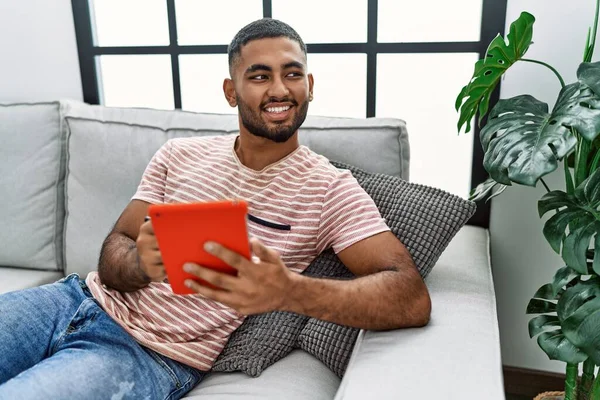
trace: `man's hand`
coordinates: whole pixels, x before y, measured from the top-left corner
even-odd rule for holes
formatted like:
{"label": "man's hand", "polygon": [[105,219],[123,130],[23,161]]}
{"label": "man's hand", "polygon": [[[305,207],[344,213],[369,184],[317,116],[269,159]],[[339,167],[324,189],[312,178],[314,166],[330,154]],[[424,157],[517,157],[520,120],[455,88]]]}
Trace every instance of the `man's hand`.
{"label": "man's hand", "polygon": [[166,278],[166,274],[158,244],[151,221],[149,220],[141,225],[138,237],[137,236],[136,244],[139,260],[139,266],[149,280],[155,282],[162,282]]}
{"label": "man's hand", "polygon": [[184,270],[222,289],[221,290],[208,288],[192,280],[187,280],[186,285],[198,293],[208,298],[222,303],[245,315],[257,314],[282,309],[285,298],[293,283],[293,273],[286,267],[277,251],[268,248],[254,237],[250,242],[254,257],[250,260],[216,243],[209,243],[205,244],[205,250],[223,261],[237,270],[239,275],[233,276],[199,266],[191,263],[185,264]]}

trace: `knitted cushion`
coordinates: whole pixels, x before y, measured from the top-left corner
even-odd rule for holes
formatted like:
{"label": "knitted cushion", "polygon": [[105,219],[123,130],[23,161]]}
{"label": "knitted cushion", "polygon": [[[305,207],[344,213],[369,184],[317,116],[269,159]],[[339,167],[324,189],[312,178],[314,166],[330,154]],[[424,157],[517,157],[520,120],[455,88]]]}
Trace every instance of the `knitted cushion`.
{"label": "knitted cushion", "polygon": [[[425,278],[453,237],[472,215],[476,207],[474,203],[438,189],[407,182],[396,177],[380,174],[372,174],[342,163],[332,162],[338,168],[350,170],[361,186],[373,199],[383,217],[392,231],[408,249],[422,277]],[[347,365],[358,333],[357,329],[285,312],[273,312],[248,317],[234,333],[213,367],[214,371],[242,371],[251,376],[259,376],[263,370],[288,354],[294,347],[299,347],[310,353],[323,362],[335,373],[342,377]],[[341,262],[331,249],[317,257],[303,273],[308,276],[321,277],[333,277],[337,279],[350,279],[354,276]]]}
{"label": "knitted cushion", "polygon": [[[337,375],[341,378],[346,368],[360,329],[345,326],[321,320],[309,318],[298,337],[298,347],[313,355],[325,364]],[[304,272],[304,275],[316,277],[340,279],[352,279],[355,275],[348,270],[333,251],[329,249],[316,258]]]}
{"label": "knitted cushion", "polygon": [[346,164],[331,162],[338,168],[350,170],[362,188],[371,196],[383,217],[392,231],[408,249],[422,277],[425,278],[431,270],[453,237],[475,212],[476,207],[475,203],[433,187],[408,182],[396,177],[382,174],[372,174]]}

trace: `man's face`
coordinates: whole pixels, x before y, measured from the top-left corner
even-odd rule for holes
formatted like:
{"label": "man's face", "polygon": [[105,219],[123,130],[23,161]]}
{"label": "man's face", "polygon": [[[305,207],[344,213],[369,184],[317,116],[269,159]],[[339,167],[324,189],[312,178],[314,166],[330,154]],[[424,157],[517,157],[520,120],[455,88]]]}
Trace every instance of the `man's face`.
{"label": "man's face", "polygon": [[306,71],[306,59],[297,42],[284,37],[255,40],[250,42],[243,47],[237,63],[234,67],[234,75],[235,97],[238,107],[239,115],[244,128],[250,133],[256,136],[266,138],[278,143],[283,143],[293,136],[305,120],[308,108],[309,94],[312,90],[312,77]]}

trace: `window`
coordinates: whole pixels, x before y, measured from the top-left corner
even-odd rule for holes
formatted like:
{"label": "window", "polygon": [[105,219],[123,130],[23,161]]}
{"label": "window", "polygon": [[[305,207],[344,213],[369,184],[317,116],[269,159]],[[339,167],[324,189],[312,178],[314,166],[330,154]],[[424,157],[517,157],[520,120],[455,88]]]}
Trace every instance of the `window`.
{"label": "window", "polygon": [[169,109],[173,109],[173,82],[171,76],[171,61],[169,55],[103,55],[98,57],[98,70],[102,85],[102,103],[111,106],[131,106]]}
{"label": "window", "polygon": [[[457,115],[453,107],[456,95],[472,74],[474,62],[483,57],[488,44],[495,35],[504,31],[507,0],[465,0],[457,3],[444,0],[326,0],[305,0],[301,4],[284,0],[225,0],[210,2],[194,0],[72,0],[79,51],[85,102],[110,106],[135,106],[208,112],[235,113],[227,104],[222,93],[222,81],[227,75],[227,46],[235,33],[244,25],[263,16],[281,19],[295,28],[307,43],[309,52],[308,65],[315,78],[315,99],[309,108],[309,114],[345,117],[392,117],[406,120],[411,144],[411,180],[442,188],[465,198],[469,189],[487,177],[481,166],[483,155],[478,139],[478,133],[458,136],[456,132]],[[487,227],[489,210],[485,204],[479,206],[475,224]]]}
{"label": "window", "polygon": [[457,176],[470,177],[472,159],[473,135],[458,135],[455,128],[457,120],[454,102],[463,85],[471,78],[473,67],[478,58],[478,53],[416,54],[379,54],[377,61],[377,90],[376,115],[382,117],[400,117],[406,120],[409,135],[411,156],[411,181],[442,188],[452,193],[464,196],[470,192],[470,180],[455,179]]}

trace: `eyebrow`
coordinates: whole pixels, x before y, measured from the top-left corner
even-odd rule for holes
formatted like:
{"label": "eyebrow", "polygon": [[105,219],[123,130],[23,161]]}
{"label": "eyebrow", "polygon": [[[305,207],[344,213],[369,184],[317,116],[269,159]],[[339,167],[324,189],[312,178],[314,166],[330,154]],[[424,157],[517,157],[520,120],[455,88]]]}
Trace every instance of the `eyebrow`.
{"label": "eyebrow", "polygon": [[[272,72],[273,69],[269,66],[264,64],[254,64],[252,65],[246,69],[246,70],[245,74],[252,73],[259,71],[265,71]],[[296,68],[303,69],[304,67],[305,66],[301,63],[297,61],[292,61],[282,65],[282,69]]]}

